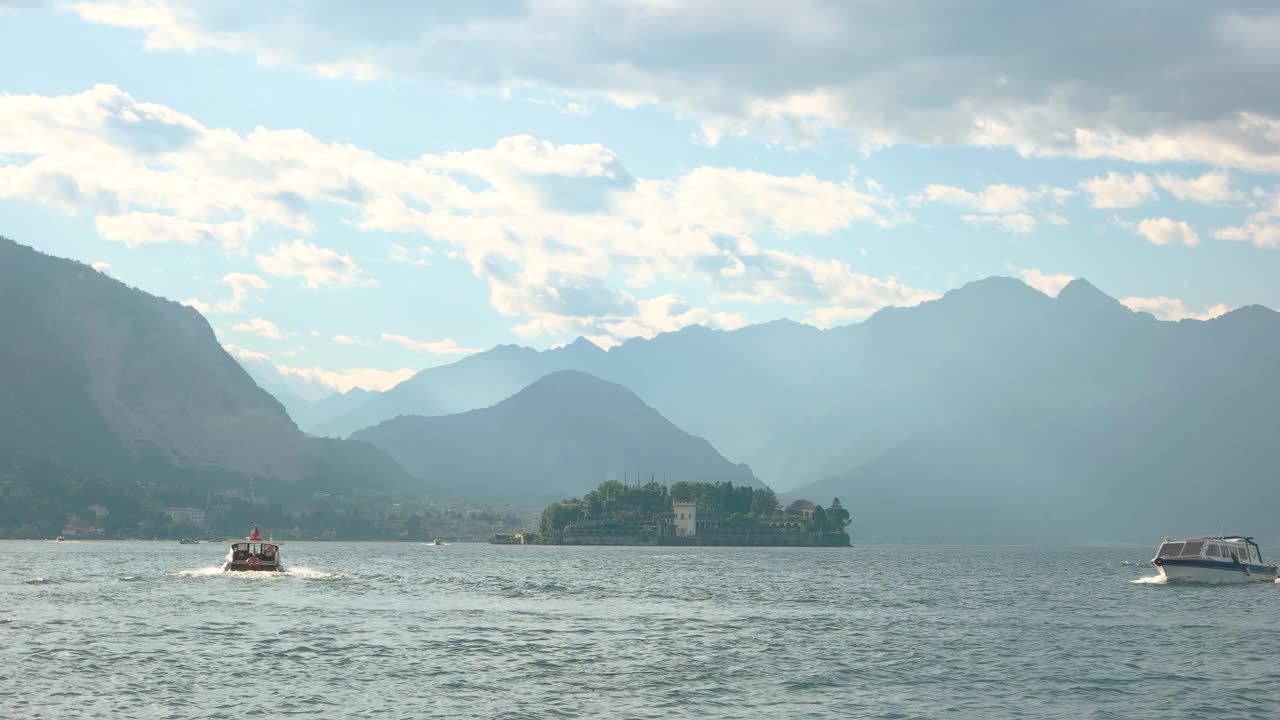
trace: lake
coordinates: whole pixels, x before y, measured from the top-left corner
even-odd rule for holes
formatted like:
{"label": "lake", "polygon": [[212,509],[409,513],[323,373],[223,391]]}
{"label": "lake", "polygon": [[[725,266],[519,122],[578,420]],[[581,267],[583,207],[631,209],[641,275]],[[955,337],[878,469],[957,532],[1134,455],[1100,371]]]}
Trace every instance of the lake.
{"label": "lake", "polygon": [[219,544],[0,541],[0,718],[228,718],[308,716],[335,718],[1237,718],[1280,716],[1280,585],[1176,586],[1149,583],[1151,547],[912,546],[860,545],[851,549],[727,548],[610,548],[290,542],[282,547],[288,574],[225,574],[218,571],[227,547]]}

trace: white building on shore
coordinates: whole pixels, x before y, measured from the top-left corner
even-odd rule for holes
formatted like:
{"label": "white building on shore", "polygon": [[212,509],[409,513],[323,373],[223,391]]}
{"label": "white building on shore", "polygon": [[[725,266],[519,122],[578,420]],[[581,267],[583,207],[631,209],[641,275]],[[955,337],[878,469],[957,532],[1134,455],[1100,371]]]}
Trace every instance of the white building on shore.
{"label": "white building on shore", "polygon": [[200,508],[188,507],[171,507],[164,510],[174,522],[182,524],[188,524],[197,527],[206,527],[206,511]]}

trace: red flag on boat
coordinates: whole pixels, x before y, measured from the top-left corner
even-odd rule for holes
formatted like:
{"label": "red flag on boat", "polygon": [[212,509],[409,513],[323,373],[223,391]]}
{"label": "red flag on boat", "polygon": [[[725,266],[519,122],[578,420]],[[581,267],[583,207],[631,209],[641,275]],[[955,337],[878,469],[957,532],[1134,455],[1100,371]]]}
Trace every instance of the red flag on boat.
{"label": "red flag on boat", "polygon": [[249,540],[255,541],[260,540],[260,533],[259,529],[255,524],[255,526]]}

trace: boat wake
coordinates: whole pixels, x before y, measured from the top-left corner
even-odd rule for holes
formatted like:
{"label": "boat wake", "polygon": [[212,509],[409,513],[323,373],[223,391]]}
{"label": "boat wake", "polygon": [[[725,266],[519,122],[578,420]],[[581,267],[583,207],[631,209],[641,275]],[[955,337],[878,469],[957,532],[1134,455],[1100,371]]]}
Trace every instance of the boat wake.
{"label": "boat wake", "polygon": [[1155,575],[1153,576],[1148,576],[1140,577],[1130,581],[1133,584],[1167,584],[1167,578],[1161,575]]}
{"label": "boat wake", "polygon": [[351,579],[353,575],[343,572],[330,572],[319,570],[304,566],[287,566],[282,575],[307,579],[317,579],[334,580]]}
{"label": "boat wake", "polygon": [[329,572],[318,570],[304,566],[287,566],[283,572],[232,572],[223,570],[223,565],[218,565],[178,571],[174,575],[185,578],[216,577],[230,577],[240,579],[274,579],[290,577],[304,579],[322,579],[331,580],[352,578],[351,574],[340,572]]}
{"label": "boat wake", "polygon": [[219,576],[224,574],[222,565],[216,565],[196,569],[182,570],[174,574],[180,577],[204,577]]}

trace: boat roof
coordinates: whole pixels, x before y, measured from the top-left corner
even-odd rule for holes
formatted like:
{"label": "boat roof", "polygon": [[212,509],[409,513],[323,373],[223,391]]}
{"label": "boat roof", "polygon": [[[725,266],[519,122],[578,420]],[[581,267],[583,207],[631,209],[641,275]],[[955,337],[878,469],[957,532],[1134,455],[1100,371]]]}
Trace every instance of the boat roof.
{"label": "boat roof", "polygon": [[1167,538],[1163,542],[1205,542],[1209,541],[1244,542],[1256,544],[1253,537],[1236,535],[1228,536],[1218,535],[1220,536],[1210,536],[1194,537],[1176,540]]}

